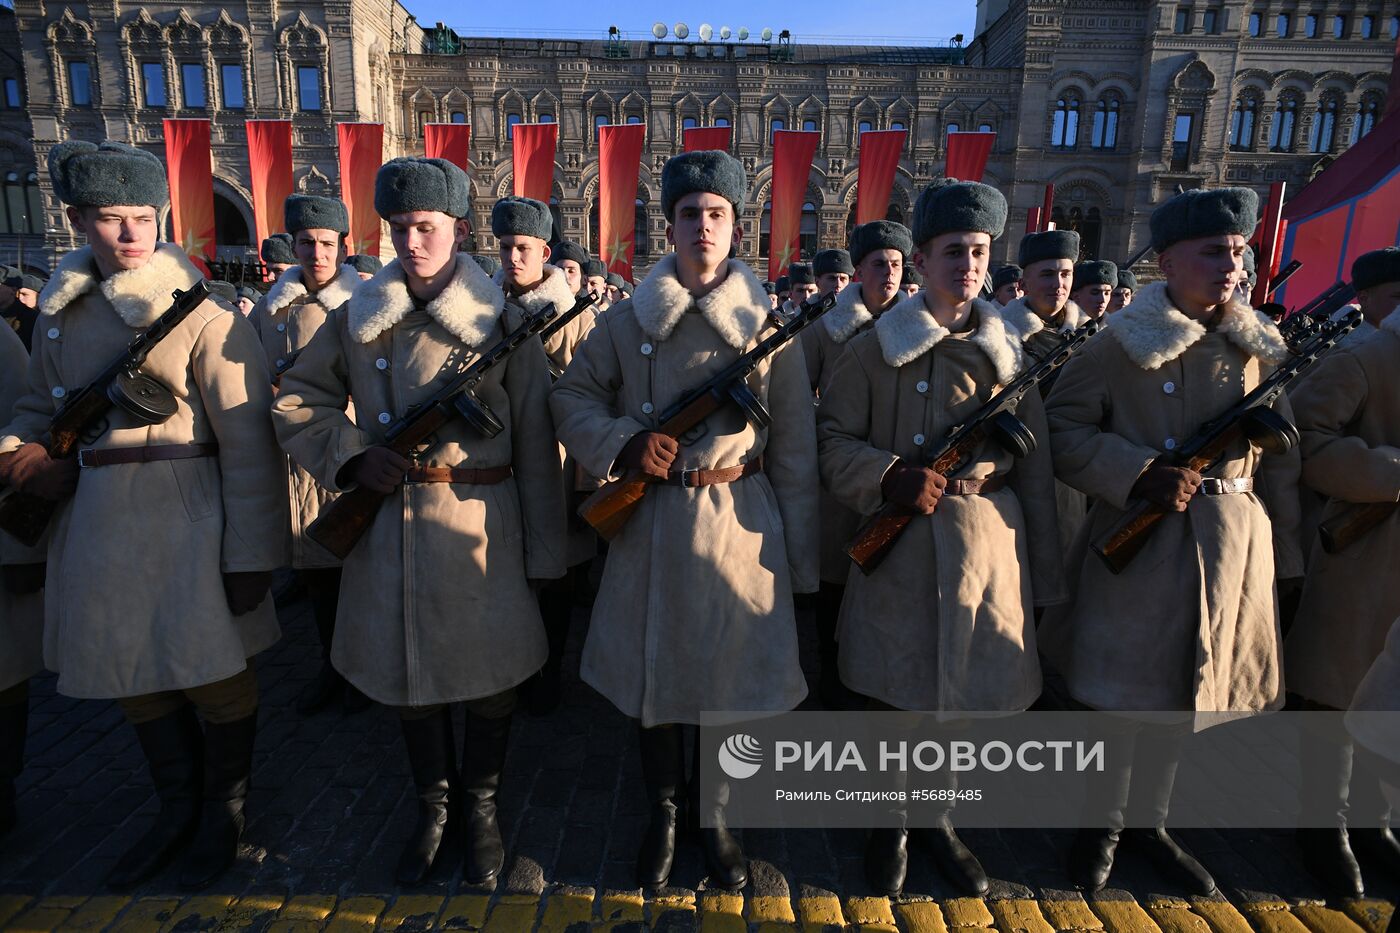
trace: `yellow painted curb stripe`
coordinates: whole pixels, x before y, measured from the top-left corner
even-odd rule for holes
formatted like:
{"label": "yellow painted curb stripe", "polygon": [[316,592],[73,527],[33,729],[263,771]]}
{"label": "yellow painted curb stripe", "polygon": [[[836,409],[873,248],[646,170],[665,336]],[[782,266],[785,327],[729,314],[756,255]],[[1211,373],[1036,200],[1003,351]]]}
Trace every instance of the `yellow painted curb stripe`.
{"label": "yellow painted curb stripe", "polygon": [[1103,929],[1103,923],[1080,895],[1067,898],[1042,900],[1040,904],[1041,912],[1048,923],[1057,931],[1079,930],[1090,931],[1098,931]]}
{"label": "yellow painted curb stripe", "polygon": [[1263,901],[1241,905],[1241,910],[1260,933],[1307,933],[1307,929],[1300,920],[1290,912],[1286,903],[1279,901]]}
{"label": "yellow painted curb stripe", "polygon": [[339,901],[325,928],[326,933],[372,933],[387,905],[384,899],[372,897],[349,897]]}
{"label": "yellow painted curb stripe", "polygon": [[227,913],[236,899],[232,896],[224,895],[191,897],[182,902],[162,928],[166,932],[183,922],[192,924],[196,930],[211,930]]}
{"label": "yellow painted curb stripe", "polygon": [[793,924],[796,920],[790,897],[768,896],[754,896],[747,903],[747,919],[752,923],[772,923]]}
{"label": "yellow painted curb stripe", "polygon": [[1362,928],[1343,912],[1320,905],[1300,905],[1293,908],[1294,915],[1313,933],[1363,933]]}
{"label": "yellow painted curb stripe", "polygon": [[1154,921],[1135,900],[1123,899],[1095,898],[1088,903],[1094,913],[1099,917],[1108,933],[1161,933],[1160,929]]}
{"label": "yellow painted curb stripe", "polygon": [[301,895],[293,897],[287,901],[278,915],[279,919],[294,921],[324,921],[335,908],[336,898],[332,896]]}
{"label": "yellow painted curb stripe", "polygon": [[536,895],[503,895],[496,900],[487,917],[483,930],[487,933],[520,933],[534,928],[540,900]]}
{"label": "yellow painted curb stripe", "polygon": [[571,924],[582,922],[590,925],[593,917],[594,893],[590,888],[568,891],[557,891],[547,896],[544,913],[539,928],[539,933],[564,933]]}
{"label": "yellow painted curb stripe", "polygon": [[845,928],[846,921],[839,898],[833,895],[814,895],[798,898],[798,909],[802,930],[807,931],[822,931],[828,927]]}
{"label": "yellow painted curb stripe", "polygon": [[1022,898],[1007,899],[991,901],[987,904],[999,933],[1055,933],[1054,927],[1049,923],[1041,912],[1039,905],[1035,900]]}
{"label": "yellow painted curb stripe", "polygon": [[385,912],[379,924],[380,931],[394,931],[411,921],[414,928],[427,929],[431,927],[447,901],[443,896],[405,895],[398,898]]}
{"label": "yellow painted curb stripe", "polygon": [[480,931],[484,926],[490,899],[488,895],[472,894],[455,896],[449,899],[439,918],[438,927],[447,930]]}
{"label": "yellow painted curb stripe", "polygon": [[848,923],[856,925],[870,925],[881,924],[893,927],[895,921],[889,898],[885,897],[858,897],[849,897],[845,902],[845,912]]}
{"label": "yellow painted curb stripe", "polygon": [[136,901],[120,916],[110,933],[148,933],[159,928],[179,906],[179,900],[175,898],[144,897]]}
{"label": "yellow painted curb stripe", "polygon": [[895,911],[908,933],[948,933],[944,915],[935,901],[912,901],[895,904]]}
{"label": "yellow painted curb stripe", "polygon": [[1191,910],[1189,902],[1179,901],[1168,901],[1164,899],[1144,904],[1147,912],[1164,933],[1212,933],[1212,929],[1205,919]]}
{"label": "yellow painted curb stripe", "polygon": [[1385,901],[1367,898],[1361,900],[1346,902],[1341,909],[1359,925],[1370,933],[1385,933],[1397,906]]}

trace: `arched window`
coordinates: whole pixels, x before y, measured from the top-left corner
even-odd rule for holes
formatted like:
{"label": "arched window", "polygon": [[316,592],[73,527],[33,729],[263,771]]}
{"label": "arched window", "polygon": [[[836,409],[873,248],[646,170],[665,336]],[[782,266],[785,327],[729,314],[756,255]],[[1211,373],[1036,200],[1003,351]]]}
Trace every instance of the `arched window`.
{"label": "arched window", "polygon": [[764,257],[770,256],[771,218],[771,210],[772,206],[771,201],[765,201],[761,214],[759,236],[759,256]]}
{"label": "arched window", "polygon": [[802,127],[804,131],[817,131],[818,127],[816,119],[804,119],[802,122]]}
{"label": "arched window", "polygon": [[1071,95],[1057,100],[1053,118],[1051,145],[1056,148],[1070,149],[1076,147],[1078,137],[1080,101]]}
{"label": "arched window", "polygon": [[1257,121],[1257,100],[1250,96],[1241,96],[1236,102],[1232,114],[1229,145],[1233,151],[1248,151],[1254,149],[1255,129]]}
{"label": "arched window", "polygon": [[780,118],[773,118],[770,122],[770,143],[776,133],[776,132],[785,129],[785,121]]}
{"label": "arched window", "polygon": [[1304,34],[1306,38],[1316,38],[1318,30],[1318,16],[1315,14],[1307,14],[1304,20]]}
{"label": "arched window", "polygon": [[1093,148],[1104,149],[1116,149],[1120,104],[1116,99],[1108,98],[1099,101],[1094,114],[1091,144]]}
{"label": "arched window", "polygon": [[1363,100],[1354,123],[1351,144],[1355,142],[1366,135],[1374,128],[1378,115],[1379,106],[1376,98],[1372,97]]}
{"label": "arched window", "polygon": [[960,124],[953,122],[947,123],[946,133],[950,135],[961,131]]}
{"label": "arched window", "polygon": [[23,180],[18,172],[8,172],[4,179],[4,198],[0,208],[0,233],[13,234],[38,234],[43,232],[44,218],[37,174],[29,173]]}
{"label": "arched window", "polygon": [[682,129],[694,128],[698,126],[698,120],[694,117],[684,117],[682,120]]}
{"label": "arched window", "polygon": [[1051,218],[1057,229],[1074,230],[1080,234],[1080,247],[1079,260],[1095,259],[1099,255],[1102,227],[1100,208],[1091,207],[1086,210],[1079,206],[1072,206],[1068,210],[1057,205],[1052,211]]}
{"label": "arched window", "polygon": [[1257,38],[1261,37],[1262,33],[1262,15],[1256,12],[1250,14],[1248,22],[1248,32],[1250,37]]}
{"label": "arched window", "polygon": [[858,134],[867,132],[872,130],[873,127],[871,122],[867,120],[863,120],[858,122]]}
{"label": "arched window", "polygon": [[818,218],[816,206],[811,202],[804,202],[800,219],[799,238],[799,248],[801,256],[813,257],[817,251],[818,241]]}
{"label": "arched window", "polygon": [[647,202],[640,197],[635,200],[634,258],[649,255],[650,242],[648,225]]}
{"label": "arched window", "polygon": [[1363,39],[1372,39],[1375,35],[1375,17],[1372,15],[1365,15],[1361,18],[1360,25],[1360,37]]}
{"label": "arched window", "polygon": [[731,125],[729,117],[716,117],[714,123],[715,126],[720,127],[727,127]]}
{"label": "arched window", "polygon": [[506,136],[507,140],[513,139],[513,131],[515,126],[521,122],[521,115],[518,113],[508,113],[506,119]]}
{"label": "arched window", "polygon": [[988,123],[981,123],[978,128],[978,132],[984,132],[989,133],[994,132],[992,124]]}
{"label": "arched window", "polygon": [[1400,15],[1390,17],[1389,26],[1389,37],[1393,40],[1400,39]]}
{"label": "arched window", "polygon": [[1347,16],[1340,14],[1334,16],[1333,23],[1333,34],[1335,39],[1341,39],[1345,37],[1347,26]]}
{"label": "arched window", "polygon": [[1311,152],[1316,153],[1324,153],[1331,152],[1335,144],[1336,134],[1337,102],[1332,98],[1325,98],[1320,102],[1318,111],[1313,122],[1309,143]]}
{"label": "arched window", "polygon": [[1289,13],[1281,13],[1277,15],[1276,26],[1276,31],[1279,38],[1287,38],[1290,34],[1292,21]]}
{"label": "arched window", "polygon": [[551,123],[555,122],[555,117],[553,113],[540,113],[537,118],[537,122],[542,123]]}
{"label": "arched window", "polygon": [[891,122],[889,128],[892,130],[901,130],[906,129],[906,125],[904,121],[895,120]]}
{"label": "arched window", "polygon": [[458,111],[452,111],[450,115],[450,122],[456,124],[463,124],[467,123],[467,116],[465,111],[456,110]]}
{"label": "arched window", "polygon": [[625,119],[626,124],[633,125],[642,123],[642,116],[634,114],[628,114]]}
{"label": "arched window", "polygon": [[594,119],[595,133],[595,140],[599,138],[599,130],[601,127],[610,123],[610,117],[606,114],[600,113],[595,115]]}
{"label": "arched window", "polygon": [[1295,143],[1297,112],[1297,100],[1292,97],[1282,97],[1278,102],[1270,132],[1270,140],[1269,147],[1271,151],[1282,152],[1292,151]]}

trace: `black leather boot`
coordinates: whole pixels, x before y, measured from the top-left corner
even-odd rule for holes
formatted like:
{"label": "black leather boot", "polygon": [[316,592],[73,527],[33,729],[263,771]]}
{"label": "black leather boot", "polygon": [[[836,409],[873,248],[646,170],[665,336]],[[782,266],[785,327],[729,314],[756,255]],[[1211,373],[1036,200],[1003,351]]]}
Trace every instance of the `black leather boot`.
{"label": "black leather boot", "polygon": [[569,575],[545,585],[538,593],[539,607],[548,645],[548,655],[542,668],[526,682],[525,691],[527,704],[530,714],[538,716],[548,715],[558,708],[561,697],[561,668],[571,619],[573,602],[571,581],[575,572],[571,569]]}
{"label": "black leather boot", "polygon": [[245,803],[249,791],[257,717],[255,713],[243,719],[229,723],[206,723],[204,730],[204,799],[198,832],[185,857],[180,878],[182,887],[194,889],[203,888],[220,876],[235,861],[245,822]]}
{"label": "black leather boot", "polygon": [[[1349,811],[1354,821],[1366,824],[1349,831],[1353,850],[1360,858],[1390,874],[1393,878],[1400,879],[1400,844],[1390,826],[1392,812],[1381,786],[1381,777],[1385,764],[1378,756],[1361,746],[1354,746],[1353,765],[1349,784]],[[1400,775],[1400,769],[1393,769],[1397,772],[1387,776],[1393,779]]]}
{"label": "black leather boot", "polygon": [[863,705],[841,680],[838,663],[839,655],[836,633],[841,605],[845,590],[845,585],[822,581],[814,609],[820,665],[818,694],[824,706],[830,710],[848,710],[859,709]]}
{"label": "black leather boot", "polygon": [[0,705],[0,838],[9,833],[17,823],[15,783],[22,770],[27,731],[28,695],[26,690],[22,700],[8,705]]}
{"label": "black leather boot", "polygon": [[1135,724],[1101,719],[1105,726],[1114,729],[1106,739],[1106,757],[1103,771],[1090,771],[1086,777],[1085,799],[1081,815],[1081,827],[1076,833],[1069,859],[1069,877],[1075,885],[1087,892],[1097,892],[1104,887],[1110,878],[1125,821],[1132,775]]}
{"label": "black leather boot", "polygon": [[1173,838],[1166,828],[1175,776],[1182,745],[1191,726],[1146,726],[1139,734],[1134,752],[1130,796],[1130,822],[1135,826],[1150,826],[1146,829],[1127,830],[1129,842],[1150,859],[1161,873],[1194,894],[1206,896],[1216,892],[1216,882],[1208,870]]}
{"label": "black leather boot", "polygon": [[940,872],[954,887],[970,896],[982,896],[989,888],[989,880],[979,860],[956,834],[948,812],[944,810],[935,826],[917,829],[914,837],[929,852]]}
{"label": "black leather boot", "polygon": [[[693,760],[695,772],[689,786],[690,821],[696,828],[707,867],[709,884],[733,891],[741,889],[747,884],[747,861],[740,845],[726,827],[724,809],[728,802],[729,790],[727,781],[718,781],[709,795],[701,795],[699,727],[694,732]],[[707,819],[711,825],[704,825]]]}
{"label": "black leather boot", "polygon": [[106,877],[106,884],[119,889],[132,887],[155,875],[193,838],[199,825],[202,793],[203,734],[192,706],[187,704],[178,711],[134,727],[161,805],[153,824],[138,842],[123,854]]}
{"label": "black leather boot", "polygon": [[400,884],[411,885],[421,883],[433,869],[448,827],[456,743],[450,743],[450,709],[445,707],[431,716],[414,719],[401,718],[400,723],[418,803],[416,824],[402,851],[396,871],[396,879]]}
{"label": "black leather boot", "polygon": [[463,878],[469,884],[485,884],[496,878],[504,863],[504,847],[498,823],[496,797],[505,763],[511,719],[510,715],[492,719],[483,718],[467,711],[461,772],[465,860]]}
{"label": "black leather boot", "polygon": [[1349,787],[1353,768],[1353,746],[1348,742],[1338,742],[1305,730],[1301,732],[1301,796],[1303,800],[1326,800],[1328,826],[1299,828],[1294,835],[1302,853],[1305,867],[1332,900],[1364,897],[1364,882],[1360,867],[1352,848],[1347,825]]}
{"label": "black leather boot", "polygon": [[322,664],[316,676],[304,687],[297,700],[297,712],[302,715],[311,715],[341,698],[346,682],[332,665],[330,660],[338,603],[341,567],[305,569],[298,572],[298,576],[304,585],[309,598],[322,652]]}
{"label": "black leather boot", "polygon": [[865,855],[865,867],[867,879],[872,888],[884,896],[897,897],[902,891],[908,869],[908,829],[902,828],[878,828],[871,830],[867,843]]}
{"label": "black leather boot", "polygon": [[644,833],[637,857],[636,871],[638,884],[644,888],[658,888],[667,885],[674,860],[678,819],[684,792],[684,749],[682,727],[676,724],[668,724],[650,728],[638,727],[643,775],[650,809],[650,822]]}

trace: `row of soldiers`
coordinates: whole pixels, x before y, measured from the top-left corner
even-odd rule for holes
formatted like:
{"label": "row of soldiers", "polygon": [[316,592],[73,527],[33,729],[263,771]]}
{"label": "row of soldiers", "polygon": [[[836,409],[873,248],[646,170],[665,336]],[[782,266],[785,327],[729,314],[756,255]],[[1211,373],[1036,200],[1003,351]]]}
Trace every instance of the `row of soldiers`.
{"label": "row of soldiers", "polygon": [[[651,889],[668,883],[680,826],[696,825],[712,885],[738,889],[749,875],[741,845],[724,823],[727,788],[686,772],[686,730],[706,711],[788,711],[805,699],[794,599],[814,601],[823,663],[822,692],[834,706],[949,712],[1022,711],[1051,697],[1068,709],[1259,712],[1282,707],[1285,683],[1308,703],[1336,709],[1400,707],[1400,586],[1371,568],[1400,532],[1394,512],[1350,556],[1326,556],[1300,531],[1299,476],[1335,508],[1399,500],[1400,249],[1367,254],[1352,271],[1369,334],[1334,352],[1274,411],[1297,424],[1302,445],[1268,455],[1242,438],[1203,476],[1172,457],[1180,443],[1292,357],[1276,326],[1237,297],[1258,202],[1249,189],[1190,190],[1159,206],[1150,223],[1163,281],[1134,289],[1042,395],[1029,391],[1015,412],[1029,442],[981,445],[951,476],[930,467],[925,451],[1092,317],[1073,297],[1080,242],[1071,230],[1027,234],[1018,248],[1019,292],[1000,305],[980,298],[1008,208],[988,185],[945,181],[921,192],[909,226],[877,220],[788,280],[788,307],[734,254],[747,179],[741,163],[722,151],[676,155],[662,170],[662,205],[671,249],[628,297],[517,347],[474,382],[470,418],[451,418],[405,454],[390,443],[397,425],[546,312],[568,310],[595,277],[577,246],[555,244],[548,205],[510,196],[491,212],[501,254],[493,275],[466,252],[469,180],[443,159],[397,158],[380,168],[373,197],[397,258],[365,279],[345,260],[346,208],[335,199],[293,196],[285,210],[295,260],[246,318],[221,299],[206,300],[147,355],[140,371],[170,391],[171,413],[155,420],[113,407],[75,458],[53,457],[43,441],[56,412],[201,277],[179,248],[157,241],[157,212],[169,196],[163,166],[151,154],[116,143],[65,142],[51,151],[48,170],[85,247],[66,256],[41,294],[32,358],[15,339],[3,367],[0,484],[58,504],[45,547],[24,549],[5,537],[0,615],[0,815],[10,819],[25,730],[26,680],[43,665],[66,696],[116,699],[135,730],[162,806],[146,834],[116,862],[109,882],[129,888],[182,854],[181,883],[206,886],[233,862],[245,820],[258,699],[251,659],[279,639],[270,574],[288,563],[305,577],[328,661],[308,700],[378,701],[397,710],[419,808],[396,877],[415,884],[439,863],[448,827],[461,828],[468,883],[490,882],[505,860],[496,806],[518,687],[559,663],[573,595],[599,543],[571,506],[579,493],[628,479],[647,491],[611,540],[581,659],[582,678],[636,723],[650,819],[637,852],[637,883]],[[1106,884],[1121,840],[1130,840],[1175,880],[1204,895],[1216,882],[1166,829],[1182,728],[1125,726],[1115,768],[1091,778],[1092,826],[1075,837],[1070,875],[1088,891]],[[725,404],[682,433],[664,421],[671,405],[812,308],[812,291],[835,306],[745,377],[767,418]],[[1342,893],[1360,894],[1362,880],[1345,824],[1348,746],[1309,770],[1336,790],[1338,822],[1308,839],[1309,862]],[[1139,502],[1167,513],[1137,559],[1118,575],[1087,555],[1088,544]],[[960,891],[984,893],[989,880],[945,812],[916,836]],[[337,495],[385,498],[343,561],[307,532]],[[855,570],[842,549],[861,519],[893,506],[913,520],[874,572]],[[904,885],[910,830],[872,831],[865,859],[871,885],[893,895]],[[1385,828],[1352,834],[1395,869],[1400,849]],[[1122,280],[1101,266],[1080,283],[1109,308]],[[1302,601],[1286,646],[1279,627],[1279,593],[1301,585]],[[1396,737],[1368,735],[1360,748],[1395,757]],[[458,746],[450,706],[465,705],[465,737]],[[1129,809],[1148,814],[1146,829],[1125,831]]]}

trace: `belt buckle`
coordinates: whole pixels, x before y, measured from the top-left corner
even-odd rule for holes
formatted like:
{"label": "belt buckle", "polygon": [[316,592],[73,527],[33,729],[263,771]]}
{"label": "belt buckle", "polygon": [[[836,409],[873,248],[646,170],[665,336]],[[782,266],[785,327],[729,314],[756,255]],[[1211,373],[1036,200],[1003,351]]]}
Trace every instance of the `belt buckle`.
{"label": "belt buckle", "polygon": [[77,461],[80,468],[89,468],[94,465],[87,462],[87,455],[91,454],[95,454],[95,449],[91,448],[83,448],[78,451]]}
{"label": "belt buckle", "polygon": [[1217,496],[1223,493],[1223,485],[1224,481],[1217,478],[1209,477],[1202,480],[1200,490],[1203,494]]}
{"label": "belt buckle", "polygon": [[[680,471],[680,486],[683,488],[699,488],[698,475],[701,469],[697,469],[684,470]],[[688,477],[694,477],[694,482],[688,480]]]}

